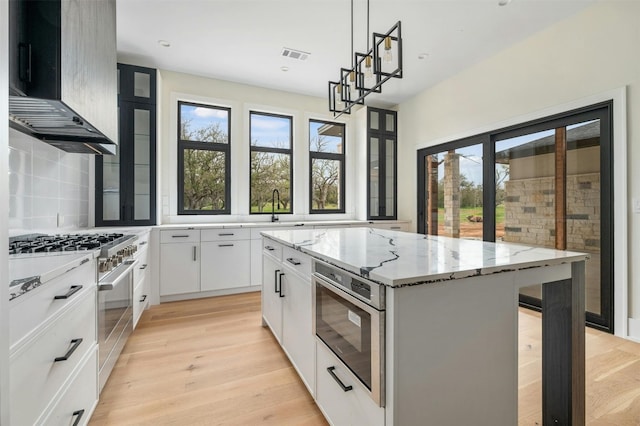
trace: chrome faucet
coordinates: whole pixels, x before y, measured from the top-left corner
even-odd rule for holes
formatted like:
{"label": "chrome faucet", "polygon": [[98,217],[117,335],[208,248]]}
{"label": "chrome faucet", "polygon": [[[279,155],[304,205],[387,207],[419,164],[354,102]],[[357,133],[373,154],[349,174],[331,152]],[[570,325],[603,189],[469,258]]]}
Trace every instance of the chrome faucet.
{"label": "chrome faucet", "polygon": [[278,203],[277,205],[279,210],[280,208],[280,195],[278,189],[274,189],[272,193],[272,209],[271,222],[275,222],[278,221],[278,217],[276,217],[275,212],[275,197],[277,193],[277,196]]}

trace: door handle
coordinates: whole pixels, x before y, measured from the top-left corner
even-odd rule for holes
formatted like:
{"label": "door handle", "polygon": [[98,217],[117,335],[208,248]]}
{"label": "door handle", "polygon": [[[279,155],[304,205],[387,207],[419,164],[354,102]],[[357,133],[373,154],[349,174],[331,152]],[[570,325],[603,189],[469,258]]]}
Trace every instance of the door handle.
{"label": "door handle", "polygon": [[334,371],[336,366],[332,366],[327,368],[327,370],[334,380],[337,382],[344,392],[348,392],[354,388],[350,385],[346,386],[337,376]]}
{"label": "door handle", "polygon": [[54,296],[54,300],[67,299],[77,292],[83,288],[83,286],[81,285],[73,285],[66,294],[62,295],[58,295]]}
{"label": "door handle", "polygon": [[55,357],[54,362],[66,361],[75,351],[83,341],[83,339],[82,338],[79,338],[71,340],[72,345],[65,355],[61,357]]}
{"label": "door handle", "polygon": [[78,426],[82,417],[84,416],[85,411],[86,410],[82,409],[73,412],[72,417],[76,416],[76,419],[72,425],[73,426]]}
{"label": "door handle", "polygon": [[193,256],[193,260],[194,262],[197,261],[197,247],[195,246],[193,246],[193,251],[192,249]]}
{"label": "door handle", "polygon": [[282,291],[282,277],[286,274],[282,272],[280,272],[278,276],[279,286],[280,287],[278,293],[279,293],[279,297],[284,298],[282,297],[286,297],[285,296]]}

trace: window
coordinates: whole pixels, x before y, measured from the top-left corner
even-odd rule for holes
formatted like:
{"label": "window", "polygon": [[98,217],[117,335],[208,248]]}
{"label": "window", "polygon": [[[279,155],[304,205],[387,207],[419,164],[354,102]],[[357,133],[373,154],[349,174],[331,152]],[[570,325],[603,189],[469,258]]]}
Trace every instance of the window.
{"label": "window", "polygon": [[184,102],[178,102],[178,214],[230,214],[230,109],[221,107]]}
{"label": "window", "polygon": [[397,158],[397,135],[396,130],[397,112],[368,107],[367,112],[367,214],[368,220],[390,219],[397,220],[397,170],[396,166]]}
{"label": "window", "polygon": [[250,112],[250,153],[251,157],[250,186],[250,210],[251,214],[272,213],[292,213],[293,209],[292,189],[293,185],[292,172],[292,142],[293,136],[292,117],[266,113]]}
{"label": "window", "polygon": [[345,125],[341,124],[314,120],[310,120],[309,129],[310,177],[310,213],[344,213],[345,209],[345,184],[344,180],[345,172],[345,151],[344,141]]}

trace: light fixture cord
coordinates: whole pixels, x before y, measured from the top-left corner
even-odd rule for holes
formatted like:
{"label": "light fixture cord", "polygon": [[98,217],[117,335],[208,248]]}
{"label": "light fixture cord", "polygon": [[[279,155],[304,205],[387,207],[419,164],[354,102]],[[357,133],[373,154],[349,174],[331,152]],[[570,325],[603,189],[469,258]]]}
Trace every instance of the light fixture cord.
{"label": "light fixture cord", "polygon": [[369,10],[369,0],[367,0],[367,22],[366,31],[367,49],[367,55],[369,51],[370,50],[369,37],[369,23],[370,19]]}
{"label": "light fixture cord", "polygon": [[354,47],[354,4],[353,0],[351,0],[351,50],[352,68],[355,68]]}

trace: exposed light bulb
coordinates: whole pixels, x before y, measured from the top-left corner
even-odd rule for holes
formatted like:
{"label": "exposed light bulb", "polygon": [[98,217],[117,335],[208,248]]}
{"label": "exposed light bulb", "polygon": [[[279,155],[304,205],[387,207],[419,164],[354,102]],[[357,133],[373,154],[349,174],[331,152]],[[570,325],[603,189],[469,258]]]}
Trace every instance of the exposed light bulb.
{"label": "exposed light bulb", "polygon": [[384,49],[383,60],[386,62],[392,62],[393,58],[391,47],[391,37],[387,36],[384,41]]}
{"label": "exposed light bulb", "polygon": [[336,107],[337,107],[342,104],[342,84],[338,84],[336,87],[335,99]]}
{"label": "exposed light bulb", "polygon": [[351,71],[349,74],[349,85],[351,97],[349,98],[354,99],[356,92],[355,73],[355,71]]}
{"label": "exposed light bulb", "polygon": [[371,56],[367,55],[365,58],[365,69],[364,73],[365,79],[369,80],[373,78],[373,73],[372,60]]}

